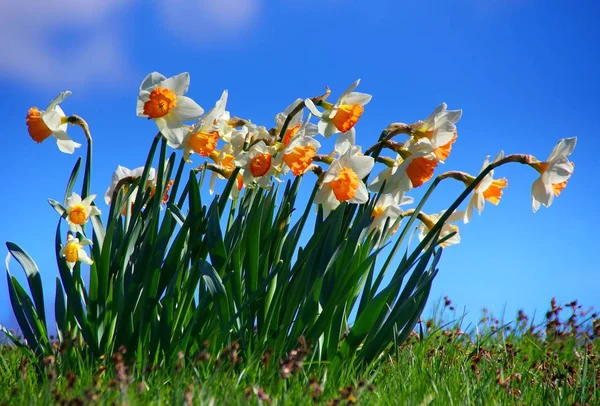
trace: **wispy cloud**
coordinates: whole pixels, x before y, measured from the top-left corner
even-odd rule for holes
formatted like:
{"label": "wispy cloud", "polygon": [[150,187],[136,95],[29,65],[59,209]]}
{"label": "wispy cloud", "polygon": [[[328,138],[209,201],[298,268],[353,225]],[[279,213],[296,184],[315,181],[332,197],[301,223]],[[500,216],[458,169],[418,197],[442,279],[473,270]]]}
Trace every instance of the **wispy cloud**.
{"label": "wispy cloud", "polygon": [[[130,3],[126,0],[86,0],[38,1],[34,2],[6,0],[0,0],[0,50],[2,54],[0,61],[0,70],[4,75],[33,85],[78,87],[90,84],[101,74],[103,78],[110,78],[115,83],[122,79],[127,71],[128,62],[116,36],[111,18]],[[76,46],[69,46],[59,43],[60,35],[64,33],[68,26],[68,35],[74,38],[82,38]]]}
{"label": "wispy cloud", "polygon": [[261,0],[172,0],[159,3],[159,12],[165,19],[166,27],[181,38],[192,43],[207,44],[219,44],[239,38],[240,34],[248,30],[257,19],[261,6]]}
{"label": "wispy cloud", "polygon": [[[0,74],[28,85],[51,87],[80,88],[94,85],[101,78],[103,86],[118,85],[135,73],[134,63],[128,55],[132,53],[119,33],[127,22],[120,15],[137,4],[144,8],[144,12],[157,13],[164,29],[172,33],[172,37],[188,43],[206,45],[222,44],[241,37],[257,18],[261,0],[175,0],[139,3],[135,0],[54,0],[33,1],[20,0],[0,0]],[[66,44],[59,42],[64,37],[73,39]]]}

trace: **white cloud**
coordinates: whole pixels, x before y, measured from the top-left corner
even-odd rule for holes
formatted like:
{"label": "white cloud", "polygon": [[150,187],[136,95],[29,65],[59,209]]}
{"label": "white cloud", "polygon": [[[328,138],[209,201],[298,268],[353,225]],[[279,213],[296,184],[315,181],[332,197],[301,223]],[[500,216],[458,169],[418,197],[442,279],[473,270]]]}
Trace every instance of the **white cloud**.
{"label": "white cloud", "polygon": [[182,38],[190,42],[204,44],[217,44],[221,45],[225,42],[238,39],[240,35],[251,27],[256,21],[261,4],[261,0],[171,0],[159,2],[161,16],[165,18],[166,27]]}
{"label": "white cloud", "polygon": [[[118,85],[136,73],[132,66],[133,62],[119,33],[127,22],[119,15],[136,3],[144,8],[152,5],[149,11],[156,14],[158,22],[162,22],[162,28],[172,32],[176,37],[190,43],[214,45],[221,45],[231,40],[236,40],[251,27],[257,16],[261,0],[172,0],[155,2],[130,0],[0,0],[0,75],[30,85],[46,87],[72,89],[93,85],[101,79],[102,86]],[[61,43],[60,38],[70,38],[67,44]]]}
{"label": "white cloud", "polygon": [[[0,51],[2,55],[0,59],[0,71],[3,75],[29,84],[47,86],[79,87],[91,84],[101,73],[103,78],[111,78],[108,82],[116,83],[123,79],[127,71],[128,63],[114,31],[114,16],[125,6],[129,5],[129,0],[96,0],[28,1],[0,0]],[[75,39],[76,45],[67,46],[58,42],[61,35],[68,35]]]}

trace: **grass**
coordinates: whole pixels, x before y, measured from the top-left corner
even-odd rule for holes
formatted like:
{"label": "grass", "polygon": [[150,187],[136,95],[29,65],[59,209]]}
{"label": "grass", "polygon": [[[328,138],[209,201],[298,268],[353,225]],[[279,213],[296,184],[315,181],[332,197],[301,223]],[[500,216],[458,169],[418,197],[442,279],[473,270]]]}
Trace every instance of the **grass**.
{"label": "grass", "polygon": [[404,344],[390,348],[365,370],[344,369],[336,375],[328,374],[327,364],[311,364],[310,344],[300,341],[297,348],[282,360],[273,359],[269,354],[242,354],[235,343],[220,354],[212,354],[202,351],[192,357],[180,356],[167,368],[139,368],[126,350],[122,349],[110,359],[85,360],[77,355],[78,341],[73,341],[73,348],[57,348],[57,357],[47,357],[41,364],[25,358],[17,348],[6,345],[0,347],[0,405],[55,404],[261,404],[362,404],[459,405],[516,404],[571,405],[600,404],[600,339],[600,321],[575,301],[560,307],[553,300],[544,320],[537,325],[521,312],[513,322],[504,324],[485,312],[476,327],[465,326],[455,317],[450,300],[444,299],[431,319],[422,321]]}

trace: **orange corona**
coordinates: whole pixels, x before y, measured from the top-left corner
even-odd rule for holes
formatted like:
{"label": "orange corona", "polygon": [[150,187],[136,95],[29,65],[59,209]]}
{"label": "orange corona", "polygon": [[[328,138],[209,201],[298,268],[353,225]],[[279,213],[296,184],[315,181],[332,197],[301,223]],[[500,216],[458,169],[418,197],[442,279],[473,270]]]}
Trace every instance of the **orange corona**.
{"label": "orange corona", "polygon": [[43,120],[40,112],[37,107],[31,107],[28,111],[26,118],[26,124],[28,128],[28,132],[32,139],[38,143],[40,143],[50,136],[52,133]]}
{"label": "orange corona", "polygon": [[272,156],[268,153],[264,153],[258,155],[252,159],[249,166],[249,170],[253,177],[260,177],[264,175],[268,172],[271,167]]}
{"label": "orange corona", "polygon": [[360,104],[355,104],[353,105],[340,105],[335,115],[331,120],[337,129],[342,132],[346,132],[353,128],[359,119],[365,109]]}
{"label": "orange corona", "polygon": [[338,201],[345,201],[353,199],[355,197],[360,181],[356,173],[352,169],[348,168],[343,168],[340,172],[337,179],[333,180],[329,184],[333,191]]}
{"label": "orange corona", "polygon": [[299,176],[303,174],[312,162],[313,158],[316,154],[316,148],[310,144],[305,146],[297,146],[289,153],[284,155],[283,159],[285,163],[289,166],[292,172],[295,176]]}
{"label": "orange corona", "polygon": [[144,114],[151,118],[159,118],[164,116],[169,113],[170,110],[176,107],[177,103],[177,95],[171,90],[159,87],[155,87],[149,95],[149,100],[144,105]]}
{"label": "orange corona", "polygon": [[217,143],[219,139],[219,135],[217,131],[214,131],[209,133],[205,132],[200,132],[192,134],[189,139],[188,144],[191,149],[195,152],[202,156],[208,157],[216,149]]}

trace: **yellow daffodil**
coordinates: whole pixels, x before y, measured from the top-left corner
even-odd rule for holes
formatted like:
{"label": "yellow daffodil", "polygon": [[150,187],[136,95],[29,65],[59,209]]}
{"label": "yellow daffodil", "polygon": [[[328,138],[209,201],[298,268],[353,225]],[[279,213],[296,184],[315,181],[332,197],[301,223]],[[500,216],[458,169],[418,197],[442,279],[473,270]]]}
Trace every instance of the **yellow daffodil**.
{"label": "yellow daffodil", "polygon": [[[485,202],[486,200],[494,205],[498,205],[502,196],[503,189],[508,186],[507,178],[493,179],[493,171],[492,169],[475,188],[467,207],[464,218],[464,223],[467,224],[472,217],[474,207],[480,215],[484,208]],[[480,174],[489,164],[489,156],[487,156],[480,171]],[[494,159],[492,162],[496,162],[504,157],[502,150]],[[475,178],[471,177],[465,184],[468,187]]]}
{"label": "yellow daffodil", "polygon": [[565,187],[574,170],[574,165],[568,158],[575,148],[577,137],[561,139],[554,148],[547,161],[534,163],[530,165],[540,173],[540,177],[532,184],[532,206],[534,213],[538,210],[541,204],[548,208],[553,203],[554,196],[558,196]]}
{"label": "yellow daffodil", "polygon": [[67,265],[71,271],[77,262],[83,262],[90,265],[94,263],[83,248],[88,245],[92,245],[92,242],[89,240],[84,238],[80,241],[69,233],[67,238],[67,242],[62,248],[60,252],[60,256],[65,258]]}
{"label": "yellow daffodil", "polygon": [[36,107],[31,107],[28,111],[26,118],[26,124],[28,128],[28,132],[32,139],[38,143],[42,142],[51,135],[56,139],[57,145],[61,152],[72,154],[76,148],[81,147],[81,144],[72,141],[66,132],[68,124],[66,115],[59,105],[72,93],[69,90],[61,93],[54,99],[50,103],[45,110],[40,110]]}
{"label": "yellow daffodil", "polygon": [[188,90],[190,82],[189,72],[184,73],[168,78],[157,72],[153,72],[146,77],[140,86],[137,103],[137,116],[153,119],[159,130],[172,147],[177,148],[181,143],[187,131],[183,123],[196,120],[203,114],[203,109],[189,97],[184,96]]}
{"label": "yellow daffodil", "polygon": [[91,204],[96,196],[95,194],[88,196],[82,200],[80,195],[73,193],[67,198],[67,208],[66,206],[67,220],[71,231],[83,233],[83,229],[82,225],[86,224],[88,220],[91,216],[96,216],[101,214],[99,209]]}

